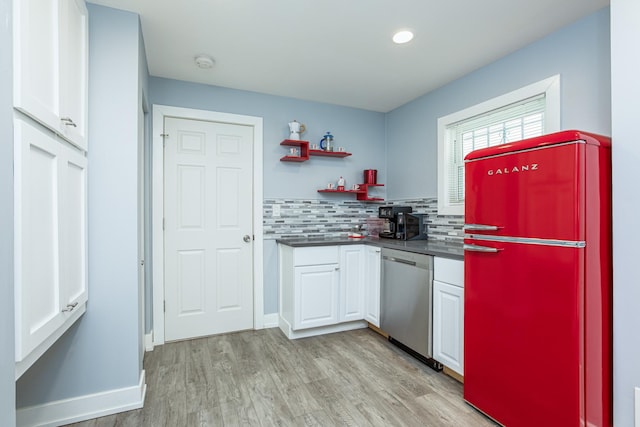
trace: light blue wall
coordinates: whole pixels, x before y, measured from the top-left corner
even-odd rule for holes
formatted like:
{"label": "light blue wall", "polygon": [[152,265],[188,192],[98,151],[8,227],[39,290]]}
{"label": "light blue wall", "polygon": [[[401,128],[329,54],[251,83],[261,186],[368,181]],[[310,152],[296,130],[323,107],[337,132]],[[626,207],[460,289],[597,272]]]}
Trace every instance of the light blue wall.
{"label": "light blue wall", "polygon": [[139,87],[139,23],[137,15],[89,4],[89,128],[89,270],[89,301],[86,313],[36,364],[23,375],[17,385],[17,405],[21,407],[138,385],[141,363],[139,349],[142,335],[139,328],[137,254],[137,119]]}
{"label": "light blue wall", "polygon": [[437,118],[444,116],[557,74],[561,75],[561,126],[564,130],[573,128],[607,135],[611,135],[609,9],[605,8],[534,43],[388,113],[386,117],[387,131],[387,147],[388,193],[390,200],[417,197],[437,197]]}
{"label": "light blue wall", "polygon": [[[250,92],[152,77],[150,81],[151,100],[153,104],[158,104],[262,117],[264,130],[264,198],[276,197],[302,199],[330,197],[317,193],[317,189],[324,186],[329,181],[336,181],[341,174],[349,184],[362,182],[362,170],[367,169],[379,169],[379,182],[385,182],[386,175],[384,153],[384,117],[382,113],[267,95]],[[326,131],[331,131],[335,138],[336,146],[343,146],[354,155],[343,159],[315,157],[305,163],[279,162],[287,149],[278,144],[289,135],[287,123],[295,119],[305,124],[308,131],[301,136],[311,142],[319,142]],[[215,66],[211,72],[215,73]]]}
{"label": "light blue wall", "polygon": [[[267,95],[250,92],[152,77],[150,81],[151,103],[156,104],[262,117],[263,123],[264,161],[263,185],[265,198],[316,199],[342,197],[355,197],[339,195],[324,195],[316,191],[331,181],[335,183],[340,175],[345,178],[347,185],[362,182],[363,169],[378,169],[378,180],[382,183],[386,181],[384,118],[382,113]],[[305,163],[280,162],[287,149],[278,144],[289,135],[287,123],[295,119],[307,126],[307,132],[301,136],[311,142],[319,142],[326,131],[331,131],[335,138],[336,146],[343,146],[354,155],[344,158],[333,158],[313,157]],[[267,240],[264,245],[264,313],[275,313],[278,309],[277,269],[276,242]],[[385,198],[385,191],[383,187],[375,194]]]}
{"label": "light blue wall", "polygon": [[11,426],[15,424],[15,388],[14,319],[13,264],[14,260],[13,249],[13,138],[12,103],[12,0],[0,0],[0,207],[0,366],[0,424],[4,426]]}
{"label": "light blue wall", "polygon": [[640,144],[638,134],[638,118],[640,111],[640,57],[637,52],[637,44],[640,39],[640,3],[636,0],[611,0],[612,98],[613,203],[614,301],[614,421],[616,427],[630,427],[634,425],[634,387],[640,388],[640,341],[638,333],[640,329],[640,283],[637,266],[637,245],[640,240],[640,232],[637,226],[640,209],[638,186],[640,179]]}

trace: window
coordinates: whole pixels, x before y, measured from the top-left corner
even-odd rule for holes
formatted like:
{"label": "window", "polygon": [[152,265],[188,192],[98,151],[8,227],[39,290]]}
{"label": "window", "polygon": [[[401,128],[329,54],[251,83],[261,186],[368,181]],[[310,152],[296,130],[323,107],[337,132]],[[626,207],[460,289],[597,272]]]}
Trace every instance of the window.
{"label": "window", "polygon": [[550,78],[469,108],[438,119],[438,215],[464,215],[464,157],[473,150],[519,140],[560,130],[559,85],[559,75]]}

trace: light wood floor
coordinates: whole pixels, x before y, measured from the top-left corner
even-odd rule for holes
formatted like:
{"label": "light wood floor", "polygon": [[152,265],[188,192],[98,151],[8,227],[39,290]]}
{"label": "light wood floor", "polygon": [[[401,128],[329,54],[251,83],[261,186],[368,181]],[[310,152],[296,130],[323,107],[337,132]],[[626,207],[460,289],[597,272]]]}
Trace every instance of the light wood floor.
{"label": "light wood floor", "polygon": [[446,375],[434,371],[406,354],[373,331],[366,329],[290,341],[277,328],[257,331],[249,331],[163,345],[146,354],[144,363],[148,388],[144,408],[76,424],[75,427],[152,426],[310,426],[495,426],[490,420],[465,403],[462,398],[462,385]]}

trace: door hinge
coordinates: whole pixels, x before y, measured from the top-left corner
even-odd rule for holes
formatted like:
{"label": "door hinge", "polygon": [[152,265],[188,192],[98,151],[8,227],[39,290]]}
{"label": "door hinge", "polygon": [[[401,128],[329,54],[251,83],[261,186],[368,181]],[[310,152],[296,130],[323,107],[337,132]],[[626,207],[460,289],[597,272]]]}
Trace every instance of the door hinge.
{"label": "door hinge", "polygon": [[166,312],[166,301],[163,301],[163,312]]}
{"label": "door hinge", "polygon": [[164,138],[168,138],[169,136],[170,135],[166,133],[163,133],[159,135]]}
{"label": "door hinge", "polygon": [[162,223],[162,228],[164,232],[165,229],[165,218],[163,218]]}

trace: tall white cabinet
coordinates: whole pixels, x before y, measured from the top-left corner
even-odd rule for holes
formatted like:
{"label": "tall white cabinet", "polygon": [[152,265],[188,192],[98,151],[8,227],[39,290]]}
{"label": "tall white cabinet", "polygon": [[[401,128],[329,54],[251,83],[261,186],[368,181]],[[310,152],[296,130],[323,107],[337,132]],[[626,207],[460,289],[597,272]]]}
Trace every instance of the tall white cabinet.
{"label": "tall white cabinet", "polygon": [[88,55],[87,10],[83,0],[13,0],[14,20],[14,169],[15,173],[14,202],[15,254],[16,378],[21,376],[85,311],[88,297],[87,267],[87,96]]}

